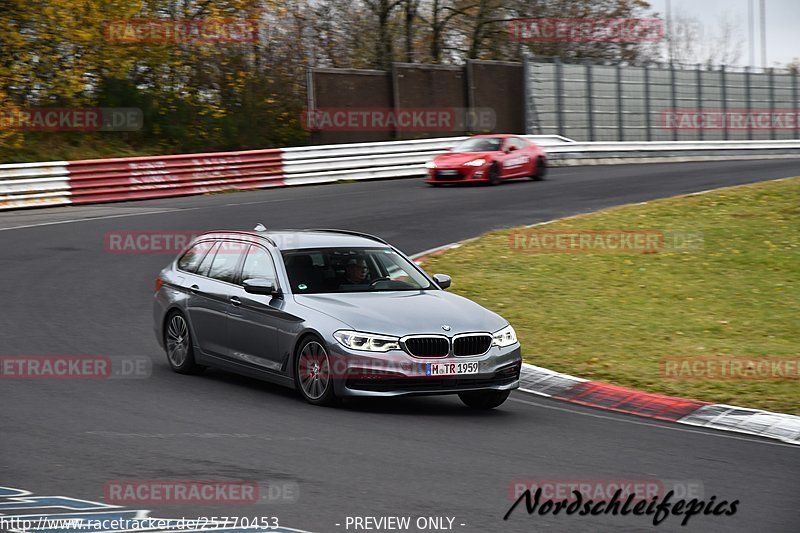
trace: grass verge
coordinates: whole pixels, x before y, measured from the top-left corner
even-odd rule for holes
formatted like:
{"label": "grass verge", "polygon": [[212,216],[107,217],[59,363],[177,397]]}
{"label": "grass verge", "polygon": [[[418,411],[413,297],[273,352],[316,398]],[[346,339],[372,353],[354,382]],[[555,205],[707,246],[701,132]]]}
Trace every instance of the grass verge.
{"label": "grass verge", "polygon": [[[800,363],[800,177],[723,189],[706,194],[676,197],[639,205],[624,206],[559,221],[532,230],[562,231],[583,230],[648,230],[702,234],[702,245],[686,250],[664,249],[650,253],[523,253],[512,248],[512,230],[495,231],[455,249],[425,260],[426,271],[452,274],[453,290],[503,315],[515,326],[527,362],[581,377],[658,393],[796,414],[800,414],[800,380],[770,375],[767,379],[709,378],[707,367],[686,367],[680,359],[722,358],[736,362],[759,357],[788,358]],[[670,366],[680,362],[678,378]],[[781,368],[792,374],[791,362]],[[716,374],[725,373],[716,365]]]}

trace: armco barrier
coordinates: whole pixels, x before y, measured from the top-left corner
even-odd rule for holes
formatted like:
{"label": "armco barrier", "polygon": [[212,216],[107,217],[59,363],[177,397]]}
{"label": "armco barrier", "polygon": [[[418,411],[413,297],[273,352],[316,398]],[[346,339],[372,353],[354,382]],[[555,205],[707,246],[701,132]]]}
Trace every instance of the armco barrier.
{"label": "armco barrier", "polygon": [[[239,190],[351,180],[410,177],[423,177],[427,160],[444,152],[465,137],[333,145],[250,151],[77,161],[0,165],[0,210],[27,207],[98,203],[189,195],[226,190]],[[526,136],[546,148],[551,166],[738,159],[800,158],[800,140],[756,141],[578,143],[556,135]]]}
{"label": "armco barrier", "polygon": [[551,166],[568,166],[670,162],[791,158],[800,158],[800,140],[770,140],[766,141],[675,141],[653,142],[578,142],[547,147],[548,156]]}
{"label": "armco barrier", "polygon": [[0,210],[27,207],[98,203],[199,194],[223,190],[263,188],[283,185],[281,149],[251,151],[147,157],[138,157],[97,160],[0,165]]}
{"label": "armco barrier", "polygon": [[[451,137],[447,138],[390,142],[360,143],[291,148],[283,149],[285,182],[289,185],[320,183],[339,180],[355,180],[406,177],[420,177],[424,175],[425,163],[468,137]],[[572,144],[572,140],[556,135],[531,135],[526,137],[548,149],[552,147]]]}
{"label": "armco barrier", "polygon": [[104,160],[75,161],[69,163],[70,203],[82,204],[188,195],[231,189],[250,189],[284,185],[282,178],[282,159],[280,150],[261,150],[256,151],[127,158]]}
{"label": "armco barrier", "polygon": [[57,162],[31,163],[0,165],[0,210],[36,206],[52,206],[69,204],[69,174],[67,168],[68,162]]}

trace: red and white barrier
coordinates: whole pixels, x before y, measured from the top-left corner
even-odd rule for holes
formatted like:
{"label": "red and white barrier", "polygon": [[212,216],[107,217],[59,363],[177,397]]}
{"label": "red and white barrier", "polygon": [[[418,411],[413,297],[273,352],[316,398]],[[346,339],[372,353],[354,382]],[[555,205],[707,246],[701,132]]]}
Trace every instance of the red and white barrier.
{"label": "red and white barrier", "polygon": [[[422,177],[425,173],[425,163],[466,137],[444,138],[316,146],[233,152],[0,165],[0,210],[28,207],[88,204],[181,196],[228,190],[239,190],[356,180]],[[556,135],[527,136],[545,148],[552,166],[728,159],[756,159],[800,156],[800,141],[743,141],[616,143],[578,143]]]}
{"label": "red and white barrier", "polygon": [[74,161],[68,164],[70,203],[81,204],[133,200],[197,194],[232,189],[251,189],[285,185],[283,181],[281,150],[261,150],[257,151],[164,156],[160,157],[141,157],[101,160]]}
{"label": "red and white barrier", "polygon": [[236,152],[106,159],[77,161],[0,165],[0,210],[29,207],[112,202],[199,194],[224,190],[239,190],[283,186],[283,163],[280,149]]}

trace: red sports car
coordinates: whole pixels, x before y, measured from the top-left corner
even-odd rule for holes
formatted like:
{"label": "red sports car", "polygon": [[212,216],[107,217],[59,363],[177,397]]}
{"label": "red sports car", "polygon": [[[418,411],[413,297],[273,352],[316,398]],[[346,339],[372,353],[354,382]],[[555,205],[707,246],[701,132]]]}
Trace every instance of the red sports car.
{"label": "red sports car", "polygon": [[483,182],[495,185],[506,179],[526,177],[536,180],[543,180],[548,166],[545,152],[537,145],[520,136],[502,134],[474,136],[464,141],[446,153],[438,156],[426,164],[428,171],[427,183],[434,185],[449,183]]}

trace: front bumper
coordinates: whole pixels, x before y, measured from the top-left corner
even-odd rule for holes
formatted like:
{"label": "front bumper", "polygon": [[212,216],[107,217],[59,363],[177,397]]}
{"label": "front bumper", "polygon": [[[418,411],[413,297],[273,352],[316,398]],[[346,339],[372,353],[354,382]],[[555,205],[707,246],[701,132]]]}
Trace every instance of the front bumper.
{"label": "front bumper", "polygon": [[488,165],[480,167],[469,167],[467,166],[455,168],[440,168],[428,169],[426,181],[428,183],[444,184],[448,183],[483,182],[488,181]]}
{"label": "front bumper", "polygon": [[[519,343],[505,348],[492,347],[485,355],[468,357],[424,358],[413,357],[400,349],[382,354],[348,350],[337,342],[328,342],[328,350],[330,355],[336,395],[340,397],[381,397],[452,394],[462,392],[480,390],[510,390],[518,388],[521,365],[521,350]],[[463,363],[478,362],[479,373],[454,376],[427,376],[426,371],[428,363]]]}

